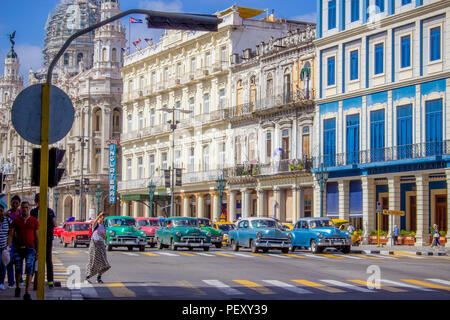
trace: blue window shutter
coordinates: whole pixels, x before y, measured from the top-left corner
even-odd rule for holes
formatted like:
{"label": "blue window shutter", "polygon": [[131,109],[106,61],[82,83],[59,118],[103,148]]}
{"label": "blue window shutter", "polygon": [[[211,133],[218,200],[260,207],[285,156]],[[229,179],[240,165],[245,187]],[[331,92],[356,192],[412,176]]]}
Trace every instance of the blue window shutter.
{"label": "blue window shutter", "polygon": [[438,99],[436,100],[426,101],[425,105],[426,121],[426,155],[431,156],[437,155],[441,155],[442,153],[443,128],[442,125],[442,99]]}
{"label": "blue window shutter", "polygon": [[334,29],[336,26],[336,0],[332,0],[328,2],[328,29]]}
{"label": "blue window shutter", "polygon": [[356,181],[350,181],[349,188],[350,194],[349,198],[350,206],[350,217],[362,217],[362,184],[360,180]]}
{"label": "blue window shutter", "polygon": [[377,6],[376,11],[378,13],[380,13],[384,12],[384,0],[376,0],[376,8]]}
{"label": "blue window shutter", "polygon": [[385,143],[384,139],[385,135],[385,109],[380,110],[372,111],[370,115],[371,129],[370,127],[371,132],[370,134],[371,138],[370,147],[371,150],[370,153],[371,162],[384,161],[384,153]]}
{"label": "blue window shutter", "polygon": [[332,182],[327,184],[326,188],[327,214],[328,217],[338,217],[339,200],[338,183],[336,182]]}
{"label": "blue window shutter", "polygon": [[430,61],[433,61],[441,59],[441,39],[440,41],[441,35],[441,27],[435,27],[430,30]]}
{"label": "blue window shutter", "polygon": [[412,158],[412,106],[410,103],[409,105],[401,106],[397,107],[397,159],[403,159]]}
{"label": "blue window shutter", "polygon": [[384,56],[383,58],[384,52],[384,45],[382,44],[378,44],[376,45],[375,46],[375,74],[379,74],[383,73],[384,67],[383,63],[384,61]]}
{"label": "blue window shutter", "polygon": [[360,18],[360,0],[352,0],[351,3],[351,22],[358,21]]}
{"label": "blue window shutter", "polygon": [[402,0],[402,5],[410,4],[411,2],[411,0]]}
{"label": "blue window shutter", "polygon": [[327,60],[328,74],[327,83],[330,86],[335,84],[335,57],[329,57]]}
{"label": "blue window shutter", "polygon": [[323,153],[324,157],[323,161],[325,167],[331,166],[335,166],[335,158],[336,128],[336,118],[324,120]]}
{"label": "blue window shutter", "polygon": [[358,52],[357,50],[350,52],[350,80],[353,80],[358,79]]}
{"label": "blue window shutter", "polygon": [[411,49],[410,37],[409,35],[401,38],[401,67],[403,68],[411,66],[411,53],[410,49]]}
{"label": "blue window shutter", "polygon": [[351,115],[347,116],[346,125],[347,125],[346,136],[347,142],[346,140],[347,149],[346,147],[347,157],[347,164],[354,164],[359,163],[358,158],[359,160],[359,114],[354,114],[356,115]]}

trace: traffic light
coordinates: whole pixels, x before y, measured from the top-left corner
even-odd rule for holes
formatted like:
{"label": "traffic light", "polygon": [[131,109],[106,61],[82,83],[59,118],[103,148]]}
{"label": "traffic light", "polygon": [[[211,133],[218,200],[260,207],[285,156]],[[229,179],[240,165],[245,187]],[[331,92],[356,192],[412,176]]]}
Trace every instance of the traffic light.
{"label": "traffic light", "polygon": [[[51,188],[57,186],[65,171],[66,170],[58,167],[62,160],[65,154],[65,150],[63,150],[56,148],[51,148],[49,151],[49,160],[48,183],[48,187]],[[31,186],[40,186],[40,171],[41,149],[36,147],[32,152]]]}
{"label": "traffic light", "polygon": [[155,11],[148,14],[146,19],[148,28],[169,29],[185,30],[202,31],[217,32],[219,23],[223,20],[212,15],[194,14],[171,13],[165,12],[157,12]]}

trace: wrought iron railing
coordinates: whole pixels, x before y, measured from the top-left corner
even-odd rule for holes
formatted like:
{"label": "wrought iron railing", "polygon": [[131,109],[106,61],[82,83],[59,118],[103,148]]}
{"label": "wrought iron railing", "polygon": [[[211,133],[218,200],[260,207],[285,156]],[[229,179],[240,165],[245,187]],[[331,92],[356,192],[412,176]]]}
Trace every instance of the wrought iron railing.
{"label": "wrought iron railing", "polygon": [[447,155],[450,155],[450,140],[445,141],[438,141],[415,144],[397,146],[377,149],[372,149],[356,152],[351,152],[327,155],[313,158],[313,167],[318,169],[322,163],[326,167],[337,167],[349,165],[366,164],[411,159],[418,159],[428,157]]}

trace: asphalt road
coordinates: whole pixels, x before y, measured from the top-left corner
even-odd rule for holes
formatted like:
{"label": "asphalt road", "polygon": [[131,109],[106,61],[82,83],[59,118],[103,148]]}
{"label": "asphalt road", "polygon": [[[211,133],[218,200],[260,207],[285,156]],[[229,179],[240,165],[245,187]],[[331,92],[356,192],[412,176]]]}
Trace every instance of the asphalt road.
{"label": "asphalt road", "polygon": [[424,256],[407,255],[407,253],[388,256],[383,255],[353,254],[345,255],[338,252],[326,252],[317,256],[305,251],[284,255],[277,250],[266,254],[252,254],[250,250],[242,249],[238,252],[232,252],[229,247],[220,249],[211,248],[208,252],[198,249],[191,251],[181,249],[175,252],[165,249],[147,248],[145,252],[134,251],[118,248],[108,254],[108,259],[112,267],[103,277],[104,284],[91,284],[83,283],[86,263],[88,258],[88,248],[64,248],[55,240],[54,249],[55,277],[66,286],[74,286],[81,277],[80,293],[84,299],[111,299],[156,300],[160,299],[207,300],[263,300],[356,299],[417,299],[446,300],[450,299],[450,257]]}

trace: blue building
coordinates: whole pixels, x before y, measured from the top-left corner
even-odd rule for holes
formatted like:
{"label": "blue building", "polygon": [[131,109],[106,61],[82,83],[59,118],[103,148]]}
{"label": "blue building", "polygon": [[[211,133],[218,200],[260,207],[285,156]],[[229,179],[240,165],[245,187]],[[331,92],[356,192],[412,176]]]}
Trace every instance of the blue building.
{"label": "blue building", "polygon": [[[450,178],[450,0],[317,0],[318,14],[316,48],[316,64],[318,68],[316,79],[318,95],[314,124],[315,136],[319,137],[315,152],[315,173],[319,172],[322,165],[329,174],[323,197],[324,215],[349,219],[353,225],[364,230],[365,238],[377,227],[377,201],[385,209],[405,211],[405,216],[389,221],[388,216],[382,216],[381,230],[391,231],[395,223],[403,230],[416,231],[416,245],[428,244],[430,240],[430,228],[436,223],[441,230],[447,231],[449,220],[448,208]],[[320,216],[320,196],[319,181],[315,181],[315,216]]]}

